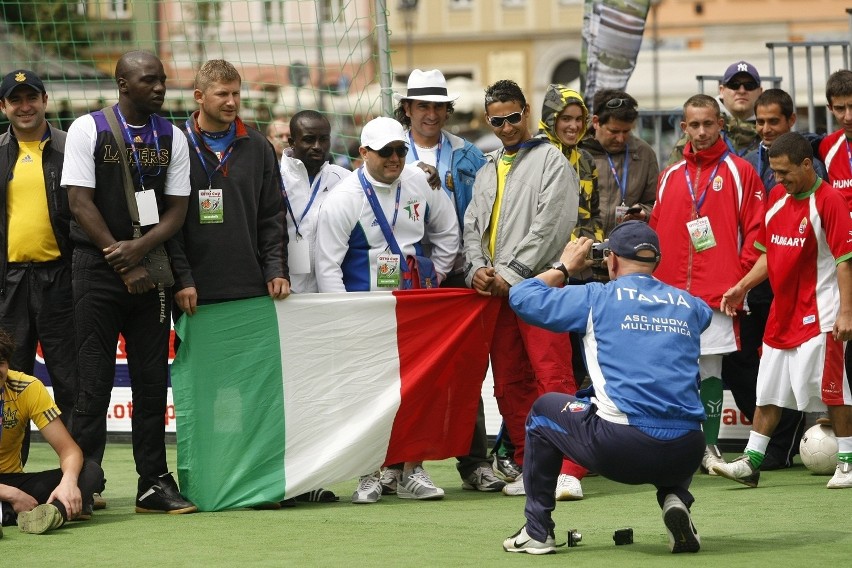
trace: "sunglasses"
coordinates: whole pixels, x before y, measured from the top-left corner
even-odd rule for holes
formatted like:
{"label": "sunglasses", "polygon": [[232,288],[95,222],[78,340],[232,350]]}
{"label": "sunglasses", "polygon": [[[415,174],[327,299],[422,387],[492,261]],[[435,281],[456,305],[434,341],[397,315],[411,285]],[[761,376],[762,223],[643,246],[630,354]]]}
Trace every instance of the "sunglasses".
{"label": "sunglasses", "polygon": [[516,125],[520,123],[523,117],[522,112],[515,112],[505,116],[493,116],[486,117],[490,125],[495,128],[501,128],[507,120],[511,125]]}
{"label": "sunglasses", "polygon": [[749,81],[731,81],[725,85],[728,89],[735,90],[733,91],[739,90],[740,87],[744,87],[746,91],[751,91],[755,90],[759,87],[759,83],[755,81],[751,80]]}
{"label": "sunglasses", "polygon": [[605,107],[610,110],[617,109],[623,106],[633,106],[630,99],[624,98],[613,98],[605,103]]}
{"label": "sunglasses", "polygon": [[368,147],[368,149],[376,153],[380,157],[385,159],[391,157],[395,153],[399,158],[403,158],[407,155],[408,149],[405,145],[401,146],[386,146],[378,150],[373,149]]}

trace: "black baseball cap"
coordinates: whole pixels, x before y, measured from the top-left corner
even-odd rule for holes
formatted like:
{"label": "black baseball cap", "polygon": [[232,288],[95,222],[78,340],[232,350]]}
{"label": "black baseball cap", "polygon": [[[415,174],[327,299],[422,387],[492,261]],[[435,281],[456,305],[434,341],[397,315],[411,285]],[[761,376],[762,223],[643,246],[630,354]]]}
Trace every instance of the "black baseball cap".
{"label": "black baseball cap", "polygon": [[4,76],[0,85],[0,98],[8,98],[15,89],[20,86],[28,86],[40,93],[45,93],[45,88],[43,83],[39,77],[32,71],[24,69],[20,69],[11,72]]}

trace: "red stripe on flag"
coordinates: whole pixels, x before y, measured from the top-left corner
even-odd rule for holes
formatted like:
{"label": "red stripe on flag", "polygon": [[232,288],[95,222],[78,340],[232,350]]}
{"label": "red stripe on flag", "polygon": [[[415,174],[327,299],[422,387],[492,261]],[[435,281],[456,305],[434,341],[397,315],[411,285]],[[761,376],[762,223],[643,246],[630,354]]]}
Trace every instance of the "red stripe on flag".
{"label": "red stripe on flag", "polygon": [[468,454],[484,377],[487,370],[490,345],[500,303],[466,289],[394,291],[396,299],[397,333],[401,381],[401,403],[394,422],[385,464],[432,459],[441,459]]}

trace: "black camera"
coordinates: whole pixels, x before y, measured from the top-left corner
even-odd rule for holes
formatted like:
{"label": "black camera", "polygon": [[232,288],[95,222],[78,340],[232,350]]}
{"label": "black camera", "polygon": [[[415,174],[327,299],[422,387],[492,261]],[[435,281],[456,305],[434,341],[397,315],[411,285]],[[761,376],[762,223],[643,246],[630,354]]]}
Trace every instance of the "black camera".
{"label": "black camera", "polygon": [[596,261],[602,261],[604,258],[604,251],[607,247],[607,243],[605,241],[600,243],[594,243],[591,249],[589,258]]}

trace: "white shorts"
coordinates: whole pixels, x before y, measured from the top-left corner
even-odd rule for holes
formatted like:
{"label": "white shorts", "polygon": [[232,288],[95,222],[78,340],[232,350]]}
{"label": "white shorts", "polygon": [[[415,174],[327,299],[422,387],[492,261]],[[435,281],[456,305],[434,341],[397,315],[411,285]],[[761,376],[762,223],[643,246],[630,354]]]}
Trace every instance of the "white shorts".
{"label": "white shorts", "polygon": [[795,348],[787,349],[777,349],[764,344],[758,373],[756,389],[756,402],[758,406],[769,405],[796,409],[806,412],[824,412],[827,405],[852,405],[852,397],[846,375],[844,362],[845,342],[835,341],[830,332],[820,334]]}
{"label": "white shorts", "polygon": [[739,349],[739,343],[738,339],[739,329],[738,322],[733,318],[724,314],[721,311],[714,309],[712,315],[712,319],[709,327],[701,334],[700,341],[700,353],[702,356],[707,355],[721,355],[731,353]]}
{"label": "white shorts", "polygon": [[701,380],[713,377],[721,379],[722,375],[723,355],[701,355],[699,358],[699,375]]}

